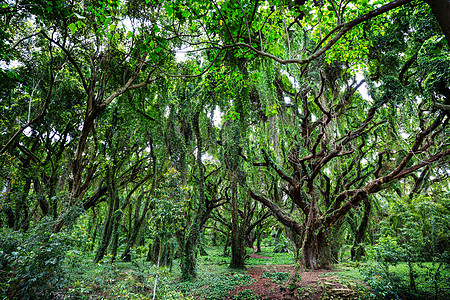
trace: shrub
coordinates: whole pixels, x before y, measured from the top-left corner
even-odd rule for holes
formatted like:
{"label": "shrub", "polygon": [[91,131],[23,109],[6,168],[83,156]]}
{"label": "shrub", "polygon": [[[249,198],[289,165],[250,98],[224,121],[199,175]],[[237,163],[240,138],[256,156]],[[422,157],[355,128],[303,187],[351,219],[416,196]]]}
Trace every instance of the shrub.
{"label": "shrub", "polygon": [[4,287],[3,296],[7,296],[12,298],[29,299],[33,299],[39,297],[50,297],[59,289],[63,287],[66,281],[66,276],[64,267],[65,254],[68,244],[65,234],[51,234],[48,223],[43,222],[31,232],[26,234],[20,233],[7,229],[1,229],[0,240],[0,260],[1,274],[0,281]]}
{"label": "shrub", "polygon": [[273,250],[274,253],[286,253],[290,252],[289,248],[290,244],[290,240],[286,237],[282,236],[280,236],[277,240]]}
{"label": "shrub", "polygon": [[381,269],[374,266],[367,266],[364,268],[360,269],[363,279],[371,288],[370,294],[373,299],[401,299],[402,290],[401,287],[401,278],[392,274],[386,273]]}

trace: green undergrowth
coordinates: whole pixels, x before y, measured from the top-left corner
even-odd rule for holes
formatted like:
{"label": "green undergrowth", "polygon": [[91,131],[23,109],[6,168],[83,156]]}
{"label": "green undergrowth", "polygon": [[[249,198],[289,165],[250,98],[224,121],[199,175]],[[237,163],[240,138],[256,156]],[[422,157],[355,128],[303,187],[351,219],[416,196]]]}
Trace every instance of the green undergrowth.
{"label": "green undergrowth", "polygon": [[290,274],[291,273],[283,272],[267,272],[267,271],[262,274],[261,278],[269,278],[273,281],[279,284],[285,281],[289,278]]}
{"label": "green undergrowth", "polygon": [[[65,269],[68,276],[65,290],[70,299],[105,299],[109,298],[132,299],[152,299],[154,282],[157,271],[156,267],[150,262],[146,262],[143,255],[134,257],[134,262],[120,262],[110,263],[110,257],[106,256],[101,263],[94,264],[92,255],[87,255],[77,251],[67,251]],[[160,268],[158,276],[157,299],[169,300],[176,299],[224,299],[229,292],[239,286],[248,286],[255,280],[247,275],[246,270],[234,270],[229,268],[230,256],[223,256],[223,247],[211,247],[206,249],[208,255],[202,256],[197,256],[197,276],[194,280],[186,282],[180,282],[181,273],[178,260],[174,261],[172,269],[165,267]],[[391,278],[388,280],[376,263],[355,263],[347,262],[335,266],[333,270],[320,276],[332,282],[337,282],[356,290],[361,291],[361,298],[377,299],[381,295],[402,295],[408,284],[408,267],[406,263],[399,263],[389,269]],[[261,266],[266,270],[261,277],[269,278],[274,282],[281,284],[289,277],[289,273],[283,272],[273,272],[271,265],[293,265],[294,258],[292,253],[273,253],[271,247],[266,247],[259,255],[271,258],[246,258],[246,267]],[[417,296],[426,295],[434,295],[435,289],[430,278],[432,263],[423,263],[417,270]],[[441,295],[449,296],[450,289],[449,284],[450,272],[449,268],[441,267],[438,285]],[[236,299],[245,299],[245,294],[251,292],[247,291],[237,295]]]}
{"label": "green undergrowth", "polygon": [[405,298],[410,299],[450,299],[450,268],[443,266],[436,272],[438,265],[437,263],[426,262],[414,264],[414,274],[416,290],[411,289],[410,284],[410,271],[407,262],[399,262],[394,265],[390,265],[388,274],[379,263],[372,261],[353,263],[354,262],[342,263],[335,266],[336,271],[323,274],[321,277],[328,278],[334,282],[338,282],[353,289],[359,289],[362,293],[360,298],[369,299],[401,299]]}
{"label": "green undergrowth", "polygon": [[213,274],[206,274],[200,278],[189,282],[180,282],[167,285],[167,289],[180,291],[184,296],[192,296],[196,299],[205,298],[203,299],[219,300],[225,298],[229,291],[239,286],[247,286],[256,281],[249,276],[241,273],[230,273],[217,276]]}
{"label": "green undergrowth", "polygon": [[[106,256],[102,262],[94,264],[92,255],[83,255],[78,251],[69,252],[67,263],[70,270],[69,275],[67,292],[73,299],[106,298],[118,297],[125,299],[151,299],[154,282],[157,271],[156,267],[150,262],[146,262],[143,256],[135,258],[134,262],[120,262],[110,263],[110,257]],[[255,280],[246,274],[246,270],[233,270],[229,268],[230,256],[223,256],[223,247],[212,247],[206,249],[208,256],[197,256],[197,278],[187,282],[180,282],[181,273],[178,260],[175,260],[172,269],[162,267],[158,276],[157,299],[222,299],[232,290],[239,286],[248,286]],[[293,262],[292,254],[286,253],[272,253],[270,248],[266,248],[259,255],[270,257],[270,259],[262,258],[247,258],[247,267],[254,265],[265,265],[288,264]]]}
{"label": "green undergrowth", "polygon": [[450,268],[446,265],[438,269],[438,264],[430,262],[415,263],[413,267],[413,273],[415,284],[415,289],[411,287],[410,278],[410,270],[406,262],[399,262],[394,265],[389,266],[388,272],[380,263],[373,262],[369,262],[360,267],[359,270],[364,281],[371,286],[371,290],[372,298],[377,299],[401,299],[405,298],[412,299],[423,299],[427,298],[442,299],[450,299]]}

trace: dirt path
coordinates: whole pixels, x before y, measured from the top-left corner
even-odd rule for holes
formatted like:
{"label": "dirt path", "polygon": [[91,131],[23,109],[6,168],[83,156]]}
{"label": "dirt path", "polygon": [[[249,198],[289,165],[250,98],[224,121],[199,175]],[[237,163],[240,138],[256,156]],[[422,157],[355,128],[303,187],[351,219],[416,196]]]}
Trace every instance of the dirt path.
{"label": "dirt path", "polygon": [[229,293],[227,299],[232,299],[241,291],[248,290],[252,290],[254,294],[260,295],[260,299],[267,300],[271,299],[275,300],[282,299],[320,299],[323,291],[324,283],[333,287],[331,288],[343,288],[341,284],[334,279],[330,277],[330,273],[335,272],[331,270],[319,270],[311,272],[303,272],[301,275],[301,281],[297,283],[289,289],[284,288],[285,281],[277,283],[274,279],[262,277],[265,272],[271,273],[280,272],[290,273],[294,270],[294,265],[275,265],[269,266],[263,265],[251,266],[246,273],[257,281],[248,286],[242,286],[237,288]]}

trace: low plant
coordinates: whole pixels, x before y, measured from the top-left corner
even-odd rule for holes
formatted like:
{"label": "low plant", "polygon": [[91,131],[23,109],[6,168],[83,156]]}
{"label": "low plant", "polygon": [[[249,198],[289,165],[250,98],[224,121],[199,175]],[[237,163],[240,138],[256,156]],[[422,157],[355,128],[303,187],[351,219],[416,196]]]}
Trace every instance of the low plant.
{"label": "low plant", "polygon": [[290,274],[286,272],[267,272],[267,271],[262,274],[261,278],[269,278],[273,280],[275,282],[280,283],[289,279]]}
{"label": "low plant", "polygon": [[257,300],[262,298],[251,290],[249,289],[244,289],[246,290],[239,291],[237,295],[235,297],[236,300]]}

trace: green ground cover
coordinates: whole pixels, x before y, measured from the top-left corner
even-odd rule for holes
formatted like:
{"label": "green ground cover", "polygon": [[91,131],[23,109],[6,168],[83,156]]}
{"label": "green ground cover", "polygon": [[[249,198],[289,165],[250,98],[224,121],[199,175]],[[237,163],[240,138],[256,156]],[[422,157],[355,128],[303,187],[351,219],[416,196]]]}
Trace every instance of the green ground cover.
{"label": "green ground cover", "polygon": [[[157,268],[151,263],[145,261],[144,257],[139,258],[134,262],[118,262],[112,265],[106,260],[102,263],[94,264],[90,256],[80,255],[69,260],[69,266],[68,292],[74,299],[101,299],[105,298],[140,299],[151,299]],[[248,286],[255,280],[246,274],[246,270],[233,270],[228,268],[230,257],[223,257],[223,247],[212,247],[206,249],[208,256],[197,256],[198,266],[196,279],[189,282],[180,282],[180,272],[177,259],[171,269],[167,267],[161,267],[158,277],[157,299],[197,299],[201,296],[205,299],[224,299],[228,292],[239,286]],[[400,299],[402,294],[409,288],[409,269],[407,264],[402,262],[390,267],[388,277],[376,262],[357,263],[345,262],[335,266],[335,270],[320,275],[344,285],[361,289],[367,289],[370,285],[370,291],[364,294],[361,298],[384,299]],[[416,292],[411,296],[417,298],[436,294],[433,274],[436,274],[437,265],[432,263],[423,263],[415,266],[416,274]],[[259,255],[271,258],[247,258],[248,267],[259,265],[294,265],[293,253],[273,253],[273,247],[265,247]],[[450,296],[450,269],[441,267],[437,282],[440,298]],[[287,274],[265,272],[262,277],[271,278],[276,282],[283,283],[286,278],[273,278],[274,274],[279,276]],[[250,292],[241,292],[241,297],[246,294]]]}

